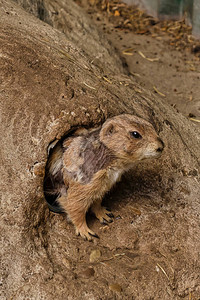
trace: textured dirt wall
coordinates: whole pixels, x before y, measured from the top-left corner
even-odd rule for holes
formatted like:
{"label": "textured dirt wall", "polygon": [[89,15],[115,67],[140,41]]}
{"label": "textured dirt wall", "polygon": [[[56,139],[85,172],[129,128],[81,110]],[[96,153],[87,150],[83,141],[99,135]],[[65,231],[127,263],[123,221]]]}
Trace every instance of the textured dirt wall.
{"label": "textured dirt wall", "polygon": [[[1,279],[0,283],[1,299],[114,299],[171,299],[187,299],[190,291],[199,298],[199,210],[199,131],[185,118],[163,103],[149,92],[142,89],[128,76],[114,50],[90,22],[81,10],[68,0],[63,13],[63,2],[55,15],[70,14],[72,18],[63,18],[64,34],[29,14],[13,2],[0,0],[0,66],[1,80],[0,84],[1,144],[1,175],[0,180],[1,208]],[[50,214],[44,200],[42,187],[44,171],[49,143],[67,133],[71,127],[82,125],[90,126],[101,123],[109,116],[126,112],[136,114],[151,121],[166,144],[165,152],[160,160],[140,165],[132,172],[124,177],[123,181],[106,199],[118,217],[110,228],[100,228],[96,221],[92,220],[92,226],[99,231],[102,238],[94,244],[86,242],[75,236],[73,227],[66,222],[65,216]],[[100,249],[101,259],[92,263],[89,258],[93,249]],[[122,287],[121,291],[111,285],[116,282]],[[56,27],[53,17],[50,22]],[[51,17],[51,13],[47,10],[46,15]]]}

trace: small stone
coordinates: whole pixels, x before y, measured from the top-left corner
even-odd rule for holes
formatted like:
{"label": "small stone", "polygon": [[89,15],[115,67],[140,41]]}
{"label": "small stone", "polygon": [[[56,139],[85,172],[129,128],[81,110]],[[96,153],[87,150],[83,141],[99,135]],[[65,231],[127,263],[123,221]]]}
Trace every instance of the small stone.
{"label": "small stone", "polygon": [[118,284],[117,283],[115,284],[111,284],[110,283],[109,288],[111,291],[120,293],[122,291],[122,287]]}
{"label": "small stone", "polygon": [[34,175],[39,177],[43,177],[45,172],[45,168],[44,163],[40,163],[36,162],[32,168],[33,173]]}
{"label": "small stone", "polygon": [[139,209],[132,207],[131,209],[134,214],[140,216],[141,215],[141,211]]}
{"label": "small stone", "polygon": [[182,171],[183,176],[187,176],[188,174],[188,170],[185,168],[183,168]]}
{"label": "small stone", "polygon": [[89,278],[93,276],[94,276],[95,272],[95,270],[91,267],[88,268],[84,270],[80,273],[79,272],[79,276],[85,278]]}
{"label": "small stone", "polygon": [[67,268],[69,269],[71,265],[70,260],[66,259],[68,258],[63,258],[62,261],[63,265]]}
{"label": "small stone", "polygon": [[90,254],[90,262],[92,263],[98,261],[101,256],[101,251],[97,249],[95,250],[93,250]]}

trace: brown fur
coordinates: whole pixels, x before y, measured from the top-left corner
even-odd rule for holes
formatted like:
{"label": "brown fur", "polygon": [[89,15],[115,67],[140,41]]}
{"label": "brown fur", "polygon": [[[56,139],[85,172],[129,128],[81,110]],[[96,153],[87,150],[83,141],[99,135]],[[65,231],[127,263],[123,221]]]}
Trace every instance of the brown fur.
{"label": "brown fur", "polygon": [[[56,201],[68,215],[75,226],[77,235],[78,233],[84,238],[90,240],[96,235],[93,231],[89,229],[86,223],[86,213],[90,207],[100,222],[111,222],[113,215],[105,208],[100,205],[103,197],[121,177],[124,172],[133,167],[134,163],[141,160],[149,158],[159,157],[164,147],[163,143],[156,133],[152,125],[148,122],[135,116],[124,114],[108,119],[100,128],[88,130],[84,129],[78,129],[72,137],[67,138],[61,143],[55,147],[50,155],[46,171],[46,182],[50,176],[53,182],[54,193],[56,196]],[[132,132],[136,132],[140,135],[135,136]],[[59,179],[62,173],[62,180]]]}

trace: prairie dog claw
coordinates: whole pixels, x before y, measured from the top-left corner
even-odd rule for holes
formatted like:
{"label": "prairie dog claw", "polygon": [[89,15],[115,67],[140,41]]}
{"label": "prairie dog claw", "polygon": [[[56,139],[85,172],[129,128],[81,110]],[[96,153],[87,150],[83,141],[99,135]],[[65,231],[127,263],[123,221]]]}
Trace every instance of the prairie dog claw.
{"label": "prairie dog claw", "polygon": [[113,222],[114,215],[105,207],[101,206],[97,206],[99,207],[92,207],[92,210],[99,221],[103,224],[105,224]]}
{"label": "prairie dog claw", "polygon": [[80,235],[84,240],[92,241],[93,239],[93,237],[98,238],[100,237],[94,232],[88,228],[86,224],[80,227],[81,228],[76,228],[76,235]]}

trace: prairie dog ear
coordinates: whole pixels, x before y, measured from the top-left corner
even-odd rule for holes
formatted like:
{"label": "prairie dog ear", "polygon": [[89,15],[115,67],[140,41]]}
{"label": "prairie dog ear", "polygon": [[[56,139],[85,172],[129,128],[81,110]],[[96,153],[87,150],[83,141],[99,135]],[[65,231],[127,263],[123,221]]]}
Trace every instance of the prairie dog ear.
{"label": "prairie dog ear", "polygon": [[104,124],[101,130],[100,135],[101,140],[104,139],[108,138],[115,134],[117,131],[116,124],[114,122],[110,121],[106,124]]}

